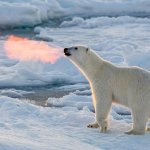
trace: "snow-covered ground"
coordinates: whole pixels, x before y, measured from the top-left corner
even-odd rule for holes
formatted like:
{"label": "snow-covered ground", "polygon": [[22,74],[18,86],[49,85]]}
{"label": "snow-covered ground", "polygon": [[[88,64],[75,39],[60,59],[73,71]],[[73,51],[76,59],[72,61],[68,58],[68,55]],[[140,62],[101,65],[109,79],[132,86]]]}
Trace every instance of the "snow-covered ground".
{"label": "snow-covered ground", "polygon": [[[126,116],[122,117],[121,115],[117,115],[116,113],[112,111],[110,117],[109,115],[110,127],[108,134],[101,134],[99,129],[90,129],[86,128],[86,125],[94,120],[94,115],[86,105],[90,98],[86,97],[82,98],[72,94],[69,97],[71,104],[73,100],[77,100],[82,99],[83,103],[85,100],[85,105],[83,109],[79,109],[74,105],[67,105],[69,103],[65,102],[66,106],[62,107],[42,107],[33,105],[19,100],[6,97],[2,96],[0,98],[0,112],[1,116],[0,125],[0,150],[34,150],[41,149],[48,150],[50,149],[55,150],[66,149],[73,150],[77,149],[98,150],[114,150],[112,149],[121,150],[119,149],[131,150],[129,149],[135,150],[140,149],[149,150],[150,145],[149,140],[150,136],[148,132],[146,135],[140,136],[127,135],[122,133],[130,129],[131,125],[124,120],[130,117]],[[67,96],[61,99],[68,101]]]}
{"label": "snow-covered ground", "polygon": [[[109,116],[110,128],[108,134],[101,134],[98,129],[87,129],[86,126],[89,123],[94,121],[94,111],[92,103],[91,93],[87,81],[75,67],[64,57],[60,58],[57,62],[53,64],[34,61],[23,62],[9,59],[5,53],[4,44],[8,35],[15,34],[26,37],[26,36],[36,40],[42,40],[49,44],[56,45],[62,47],[66,47],[74,45],[86,45],[94,49],[100,55],[104,58],[118,65],[136,65],[144,68],[150,70],[150,65],[149,61],[150,57],[150,4],[149,0],[111,0],[113,1],[105,0],[49,0],[5,0],[7,1],[0,0],[0,28],[22,27],[23,26],[27,28],[7,30],[0,30],[0,112],[1,116],[0,123],[0,150],[32,150],[37,149],[50,150],[68,149],[111,150],[115,149],[134,150],[141,149],[146,150],[150,150],[150,135],[148,132],[144,135],[140,136],[125,135],[124,132],[130,129],[132,121],[129,109],[117,105],[113,105]],[[54,91],[64,91],[71,94],[58,98],[49,96],[47,103],[47,107],[38,106],[28,103],[33,100],[23,100],[27,95],[32,94],[36,97],[49,91]],[[26,26],[35,26],[30,29]],[[40,93],[36,93],[40,88]],[[42,24],[45,21],[49,22]]]}

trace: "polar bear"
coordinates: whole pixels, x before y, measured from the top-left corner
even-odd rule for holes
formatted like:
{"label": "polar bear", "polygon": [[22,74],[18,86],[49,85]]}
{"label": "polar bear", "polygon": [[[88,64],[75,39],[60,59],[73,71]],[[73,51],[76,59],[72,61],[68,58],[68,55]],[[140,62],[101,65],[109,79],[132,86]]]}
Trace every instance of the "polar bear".
{"label": "polar bear", "polygon": [[91,88],[96,117],[96,122],[87,126],[87,127],[92,128],[96,128],[101,127],[101,132],[105,133],[107,131],[108,125],[107,117],[113,102],[121,104],[126,106],[130,108],[132,112],[133,122],[133,126],[131,130],[125,133],[129,134],[145,134],[146,124],[150,115],[150,72],[138,67],[122,67],[116,66],[109,62],[103,59],[99,56],[91,49],[87,47],[83,46],[76,46],[74,47],[64,48],[64,53],[75,66],[77,66],[85,76],[88,80]]}

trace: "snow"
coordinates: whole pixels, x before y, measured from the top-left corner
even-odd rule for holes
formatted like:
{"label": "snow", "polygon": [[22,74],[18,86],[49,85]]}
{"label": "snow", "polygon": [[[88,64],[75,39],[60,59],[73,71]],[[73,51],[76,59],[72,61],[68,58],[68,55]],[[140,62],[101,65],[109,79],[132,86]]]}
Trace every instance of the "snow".
{"label": "snow", "polygon": [[[6,56],[3,45],[4,41],[1,41],[0,48],[1,48],[0,63],[1,61],[0,70],[0,87],[20,86],[27,86],[31,85],[34,86],[39,85],[56,84],[75,83],[79,81],[81,81],[82,77],[81,76],[77,70],[74,70],[75,67],[71,64],[67,62],[70,62],[64,58],[63,58],[54,64],[44,63],[36,61],[22,62],[21,60],[20,62],[13,60],[10,59]],[[70,77],[75,73],[77,74],[75,78]],[[68,75],[68,72],[70,72],[70,75]],[[65,67],[70,67],[70,69]]]}
{"label": "snow", "polygon": [[[50,107],[74,107],[79,110],[85,110],[91,112],[89,111],[93,112],[95,111],[93,106],[92,99],[91,95],[87,96],[88,95],[79,95],[84,92],[82,92],[81,90],[80,94],[75,91],[75,92],[72,93],[72,92],[68,95],[66,95],[61,98],[49,98],[47,101],[47,106]],[[128,122],[131,122],[131,113],[129,109],[123,106],[118,105],[114,104],[112,105],[112,109],[111,113],[113,117],[117,120],[121,120],[123,119]],[[85,92],[87,91],[83,91]]]}
{"label": "snow", "polygon": [[122,16],[120,17],[99,17],[88,19],[86,19],[86,20],[80,17],[75,17],[70,21],[65,21],[60,24],[60,27],[69,27],[78,26],[84,28],[96,28],[100,27],[113,25],[130,24],[148,24],[148,25],[150,24],[150,20],[147,18],[138,18],[127,16]]}
{"label": "snow", "polygon": [[[63,17],[82,16],[86,17],[101,16],[120,16],[124,15],[139,16],[149,16],[150,12],[149,8],[150,2],[147,0],[134,0],[130,1],[126,0],[127,1],[121,0],[117,1],[117,0],[108,1],[104,0],[81,0],[83,1],[78,0],[74,1],[75,0],[27,0],[23,1],[19,0],[5,0],[7,1],[0,0],[0,27],[2,28],[24,26],[33,26],[41,23],[50,19],[58,18]],[[88,11],[91,10],[93,11]]]}
{"label": "snow", "polygon": [[[105,134],[100,133],[98,129],[90,129],[86,128],[86,125],[94,120],[94,114],[88,109],[84,108],[80,110],[74,105],[69,105],[65,107],[58,107],[60,108],[52,107],[42,107],[33,105],[13,98],[9,98],[5,96],[0,96],[0,104],[1,108],[0,111],[1,116],[0,125],[0,150],[21,150],[19,149],[28,150],[33,150],[42,149],[46,150],[51,149],[55,150],[64,149],[69,149],[73,150],[78,149],[85,149],[89,150],[93,149],[95,150],[114,149],[118,150],[123,149],[128,150],[129,148],[133,150],[140,149],[148,150],[150,145],[149,140],[150,136],[148,133],[142,136],[137,136],[127,135],[123,133],[131,128],[131,124],[126,123],[123,119],[117,120],[113,117],[114,114],[109,116],[110,126],[109,133]],[[85,102],[85,106],[87,106],[86,101],[89,101],[89,97],[85,96],[84,95],[83,102]],[[79,101],[80,97],[76,96],[72,94],[71,97]],[[62,98],[66,101],[68,101],[68,97]],[[72,99],[70,99],[70,104],[71,102]],[[72,104],[74,104],[73,100]]]}
{"label": "snow", "polygon": [[0,95],[7,96],[13,98],[21,98],[25,96],[23,95],[32,94],[34,93],[34,91],[27,91],[12,89],[1,89],[0,91]]}
{"label": "snow", "polygon": [[[144,68],[149,70],[150,68],[149,58],[150,54],[149,47],[150,47],[149,36],[150,38],[149,26],[150,22],[148,18],[139,18],[124,16],[116,18],[106,17],[99,17],[88,19],[83,19],[82,17],[82,22],[75,23],[76,18],[70,21],[65,21],[61,24],[59,28],[42,27],[39,26],[34,28],[35,38],[39,37],[45,40],[53,39],[54,40],[49,42],[50,44],[57,45],[61,47],[66,47],[74,45],[86,45],[94,49],[101,56],[105,59],[110,61],[118,65],[136,65]],[[0,50],[1,48],[0,61],[1,64],[0,69],[0,87],[21,86],[54,85],[59,85],[79,83],[87,83],[87,81],[70,61],[63,57],[54,64],[44,63],[37,61],[24,62],[12,60],[7,57],[5,53],[4,44],[3,38],[0,42]],[[66,24],[66,27],[62,27],[62,24]]]}
{"label": "snow", "polygon": [[44,28],[39,27],[35,27],[34,30],[35,33],[38,33],[36,35],[36,39],[46,41],[53,41],[53,39],[47,34],[46,30],[42,29]]}
{"label": "snow", "polygon": [[[88,82],[72,63],[64,57],[60,58],[55,64],[47,63],[43,63],[39,61],[18,61],[8,58],[5,52],[4,44],[8,34],[17,34],[25,37],[27,36],[33,40],[41,40],[46,42],[46,44],[51,44],[62,47],[68,47],[74,45],[86,45],[92,48],[103,58],[112,62],[117,65],[126,66],[136,65],[144,68],[150,71],[150,65],[149,61],[150,57],[150,17],[149,0],[111,0],[113,1],[105,0],[37,0],[0,0],[0,28],[4,28],[25,27],[20,29],[4,30],[0,30],[0,112],[1,116],[0,123],[0,150],[37,150],[42,149],[47,150],[51,149],[54,150],[67,149],[72,150],[76,149],[99,150],[118,150],[122,149],[127,150],[131,149],[134,150],[140,149],[149,150],[150,144],[149,140],[150,136],[149,132],[141,136],[127,135],[123,133],[132,127],[132,119],[130,109],[119,105],[113,104],[109,116],[110,127],[107,134],[100,133],[98,129],[90,129],[86,128],[87,124],[93,122],[95,118],[90,88]],[[37,106],[29,103],[33,99],[26,99],[26,95],[33,94],[36,98],[42,93],[37,93],[39,87],[41,91],[49,91],[55,92],[64,91],[68,94],[58,98],[50,96],[47,100],[47,107]],[[150,126],[150,122],[147,122],[148,126]]]}
{"label": "snow", "polygon": [[71,94],[64,96],[64,97],[59,99],[55,98],[49,98],[47,102],[48,104],[46,105],[53,107],[51,106],[56,107],[63,107],[68,106],[66,107],[70,106],[75,107],[80,110],[82,110],[85,106],[89,108],[88,109],[91,111],[94,111],[93,104],[92,106],[91,99],[91,95],[90,97],[80,96],[73,93],[69,93]]}
{"label": "snow", "polygon": [[41,19],[38,15],[37,9],[33,6],[30,6],[22,4],[18,4],[14,3],[15,4],[4,2],[0,2],[0,25],[2,28],[18,26],[27,26],[25,25],[33,26],[37,24],[41,23]]}

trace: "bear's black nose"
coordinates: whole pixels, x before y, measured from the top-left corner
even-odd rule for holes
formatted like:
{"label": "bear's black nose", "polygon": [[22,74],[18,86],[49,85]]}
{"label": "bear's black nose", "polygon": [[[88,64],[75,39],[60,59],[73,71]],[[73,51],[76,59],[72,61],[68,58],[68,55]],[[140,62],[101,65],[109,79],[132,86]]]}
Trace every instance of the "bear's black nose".
{"label": "bear's black nose", "polygon": [[71,54],[69,52],[68,48],[64,48],[64,53],[66,56],[70,56]]}
{"label": "bear's black nose", "polygon": [[64,48],[64,53],[66,53],[68,49],[69,48]]}

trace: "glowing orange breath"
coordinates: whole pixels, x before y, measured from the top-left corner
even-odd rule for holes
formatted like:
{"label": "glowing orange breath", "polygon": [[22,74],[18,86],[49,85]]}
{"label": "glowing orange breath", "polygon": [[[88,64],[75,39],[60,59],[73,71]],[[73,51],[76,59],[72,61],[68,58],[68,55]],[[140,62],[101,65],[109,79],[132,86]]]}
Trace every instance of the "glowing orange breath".
{"label": "glowing orange breath", "polygon": [[22,61],[41,61],[45,63],[53,63],[59,58],[63,56],[62,48],[59,48],[54,46],[50,46],[45,43],[45,42],[30,40],[26,38],[19,37],[11,35],[11,36],[8,37],[4,45],[6,52],[6,54],[9,58]]}

